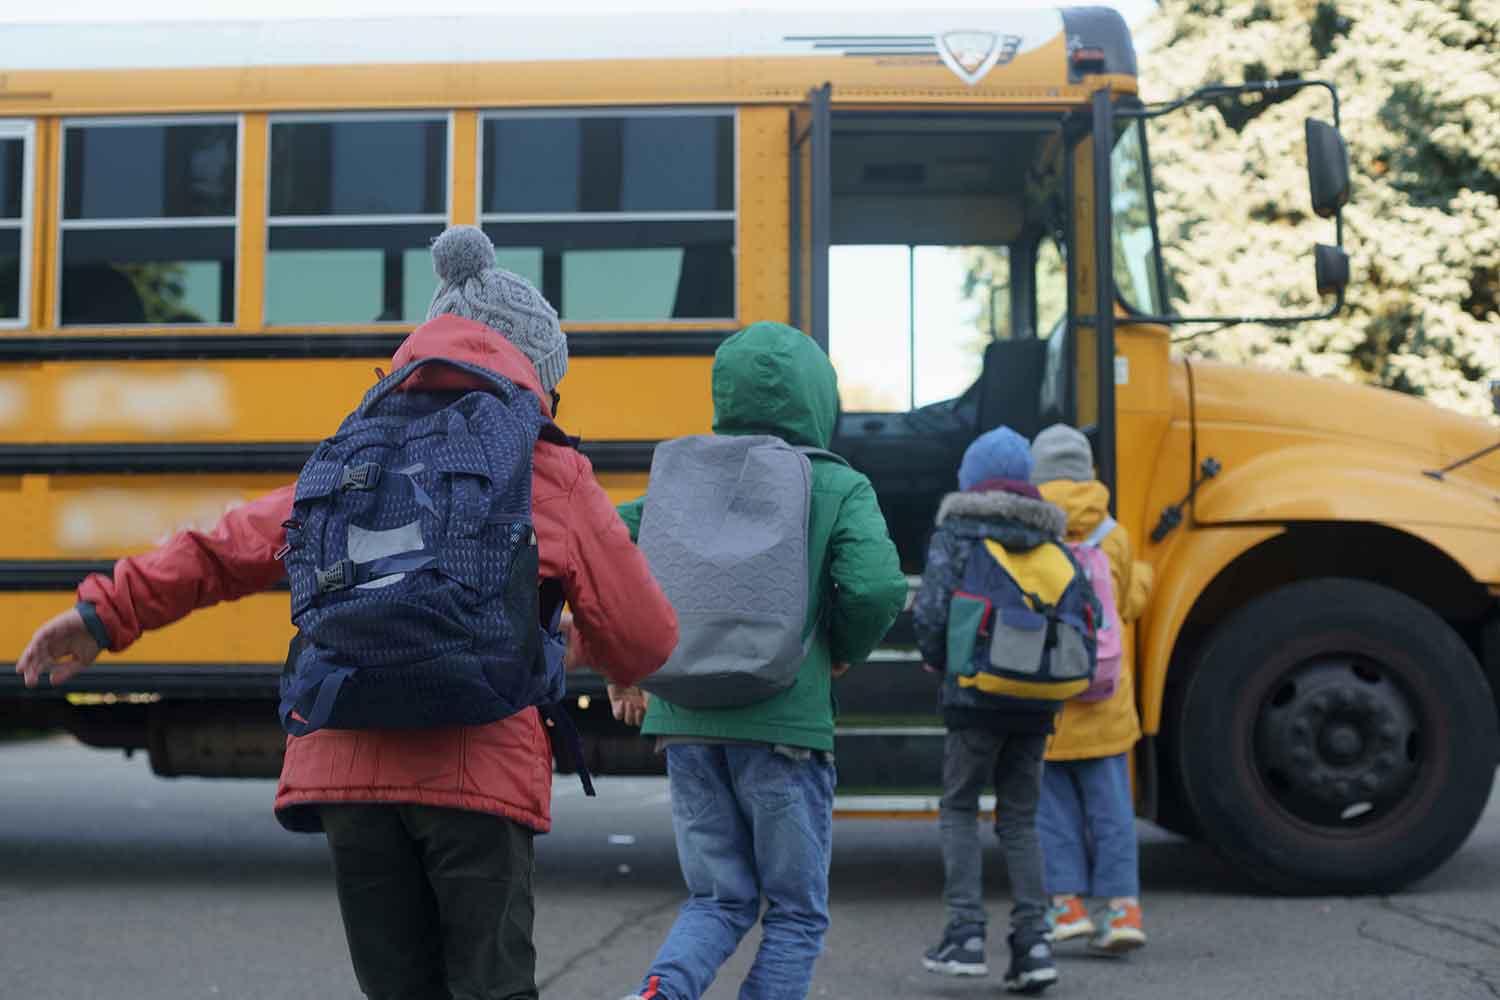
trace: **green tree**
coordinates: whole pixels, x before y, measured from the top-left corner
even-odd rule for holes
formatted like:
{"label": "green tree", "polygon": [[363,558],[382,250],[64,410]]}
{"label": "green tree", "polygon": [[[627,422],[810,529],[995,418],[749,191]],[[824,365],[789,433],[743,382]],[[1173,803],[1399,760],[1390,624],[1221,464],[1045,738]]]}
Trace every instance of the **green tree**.
{"label": "green tree", "polygon": [[[1165,5],[1140,34],[1143,97],[1162,101],[1209,83],[1318,77],[1338,84],[1354,182],[1352,202],[1345,210],[1346,246],[1353,257],[1348,309],[1336,319],[1286,328],[1240,326],[1183,344],[1193,354],[1264,364],[1386,386],[1473,413],[1489,412],[1487,377],[1500,374],[1500,0],[1191,0]],[[1329,226],[1309,210],[1301,118],[1311,109],[1308,100],[1277,98],[1226,102],[1165,117],[1153,128],[1151,152],[1164,254],[1181,310],[1228,315],[1245,311],[1248,300],[1270,298],[1279,312],[1312,311],[1319,301],[1311,288],[1311,245],[1329,238]]]}

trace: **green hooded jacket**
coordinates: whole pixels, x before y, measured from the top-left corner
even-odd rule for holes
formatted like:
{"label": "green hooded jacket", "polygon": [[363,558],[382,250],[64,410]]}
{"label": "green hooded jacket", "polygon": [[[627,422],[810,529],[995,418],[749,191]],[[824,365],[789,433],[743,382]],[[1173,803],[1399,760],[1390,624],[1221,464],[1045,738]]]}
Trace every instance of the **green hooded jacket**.
{"label": "green hooded jacket", "polygon": [[[725,709],[689,709],[651,698],[642,731],[647,735],[762,742],[831,751],[834,744],[834,711],[830,664],[861,662],[879,644],[905,604],[907,584],[872,486],[862,474],[831,460],[812,458],[813,481],[809,533],[809,573],[812,581],[809,620],[820,623],[793,687],[757,704]],[[761,321],[727,339],[716,352],[712,373],[715,433],[728,435],[773,434],[795,445],[829,448],[838,411],[837,379],[828,357],[806,335],[784,324]],[[620,514],[636,537],[646,501],[639,499],[621,506]]]}

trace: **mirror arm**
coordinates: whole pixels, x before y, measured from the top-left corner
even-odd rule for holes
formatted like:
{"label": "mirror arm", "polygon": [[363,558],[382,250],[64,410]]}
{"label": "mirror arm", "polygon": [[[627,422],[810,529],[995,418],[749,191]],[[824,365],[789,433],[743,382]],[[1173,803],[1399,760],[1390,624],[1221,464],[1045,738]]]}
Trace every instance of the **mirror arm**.
{"label": "mirror arm", "polygon": [[1123,118],[1137,118],[1149,120],[1169,114],[1191,103],[1208,101],[1218,98],[1250,93],[1266,94],[1316,87],[1328,90],[1332,103],[1334,128],[1341,128],[1340,102],[1336,87],[1330,81],[1293,79],[1248,82],[1240,85],[1212,85],[1201,88],[1173,101],[1149,104],[1133,109],[1116,109],[1115,116]]}
{"label": "mirror arm", "polygon": [[[1169,326],[1193,324],[1219,324],[1225,328],[1238,325],[1249,324],[1272,326],[1287,326],[1336,318],[1345,305],[1345,292],[1340,288],[1336,294],[1335,304],[1329,309],[1319,313],[1293,316],[1205,316],[1155,315],[1132,312],[1115,320],[1117,325],[1164,325]],[[1077,322],[1081,325],[1092,324],[1092,316],[1079,316]]]}
{"label": "mirror arm", "polygon": [[[1164,116],[1192,103],[1249,93],[1274,93],[1314,87],[1326,90],[1331,98],[1334,129],[1341,129],[1341,106],[1336,86],[1329,81],[1316,79],[1292,79],[1248,82],[1240,85],[1212,85],[1203,87],[1173,101],[1134,106],[1118,106],[1113,109],[1114,118],[1150,120]],[[1122,325],[1150,324],[1163,325],[1214,324],[1216,328],[1173,339],[1174,343],[1183,342],[1243,324],[1286,326],[1335,318],[1341,313],[1346,303],[1346,288],[1338,287],[1333,307],[1319,313],[1288,317],[1222,316],[1197,317],[1173,315],[1150,315],[1133,312],[1117,321]],[[1340,210],[1334,213],[1336,246],[1342,249],[1344,240],[1344,221]],[[1154,233],[1156,229],[1148,164],[1148,195]],[[1092,322],[1090,317],[1078,317],[1079,325]],[[1163,282],[1165,270],[1158,270]]]}

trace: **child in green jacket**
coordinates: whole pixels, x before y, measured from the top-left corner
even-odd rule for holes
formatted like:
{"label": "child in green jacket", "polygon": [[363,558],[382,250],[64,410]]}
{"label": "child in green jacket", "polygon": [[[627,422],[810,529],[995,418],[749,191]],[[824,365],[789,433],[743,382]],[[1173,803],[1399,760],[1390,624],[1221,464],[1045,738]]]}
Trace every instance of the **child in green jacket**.
{"label": "child in green jacket", "polygon": [[[611,689],[616,715],[635,724],[644,713],[643,731],[666,752],[678,855],[690,896],[633,999],[698,1000],[757,919],[765,900],[762,943],[739,996],[766,1000],[806,996],[828,923],[827,892],[832,830],[834,717],[831,680],[878,646],[904,605],[908,587],[872,488],[866,477],[835,461],[813,456],[808,548],[812,639],[794,685],[769,699],[735,708],[687,708],[632,690]],[[804,334],[780,323],[757,323],[728,339],[716,353],[713,367],[714,433],[722,435],[770,434],[796,446],[826,449],[832,438],[838,407],[836,375],[826,355]],[[620,508],[626,523],[637,534],[645,505],[639,500]]]}

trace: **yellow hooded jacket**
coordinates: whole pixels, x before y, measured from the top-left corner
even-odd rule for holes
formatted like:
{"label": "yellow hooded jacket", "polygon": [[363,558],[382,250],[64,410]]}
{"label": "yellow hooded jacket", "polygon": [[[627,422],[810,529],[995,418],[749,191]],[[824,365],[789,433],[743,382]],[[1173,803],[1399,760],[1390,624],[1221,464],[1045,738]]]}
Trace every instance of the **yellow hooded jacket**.
{"label": "yellow hooded jacket", "polygon": [[[1142,735],[1135,700],[1133,648],[1127,633],[1119,682],[1111,698],[1096,702],[1068,701],[1060,714],[1045,759],[1059,761],[1099,758],[1129,752]],[[1135,621],[1143,610],[1152,585],[1152,567],[1133,560],[1133,550],[1125,528],[1118,526],[1104,538],[1101,546],[1110,561],[1118,610],[1125,626]],[[1057,480],[1038,485],[1043,498],[1066,512],[1068,542],[1084,541],[1108,514],[1108,488],[1096,481],[1081,482]]]}

